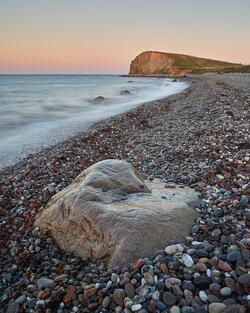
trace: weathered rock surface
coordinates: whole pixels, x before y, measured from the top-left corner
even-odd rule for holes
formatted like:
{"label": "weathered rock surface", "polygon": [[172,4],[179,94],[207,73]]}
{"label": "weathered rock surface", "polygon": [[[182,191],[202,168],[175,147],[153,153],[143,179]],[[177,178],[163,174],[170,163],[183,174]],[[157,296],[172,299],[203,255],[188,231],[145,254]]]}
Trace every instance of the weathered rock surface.
{"label": "weathered rock surface", "polygon": [[93,165],[84,171],[66,188],[54,196],[48,205],[38,217],[35,224],[43,229],[48,229],[56,240],[60,247],[68,251],[73,251],[84,257],[89,257],[93,260],[105,259],[111,264],[127,264],[136,259],[148,255],[152,255],[156,250],[164,248],[169,240],[186,236],[189,231],[195,217],[194,205],[198,201],[196,193],[191,188],[166,188],[164,184],[158,180],[145,183],[142,177],[131,164],[119,160],[104,160]]}
{"label": "weathered rock surface", "polygon": [[160,52],[156,51],[147,51],[138,55],[131,63],[130,68],[129,75],[177,75],[201,73],[212,72],[232,72],[236,71],[243,72],[250,72],[250,66],[227,62],[202,58],[197,57],[188,55],[171,53]]}

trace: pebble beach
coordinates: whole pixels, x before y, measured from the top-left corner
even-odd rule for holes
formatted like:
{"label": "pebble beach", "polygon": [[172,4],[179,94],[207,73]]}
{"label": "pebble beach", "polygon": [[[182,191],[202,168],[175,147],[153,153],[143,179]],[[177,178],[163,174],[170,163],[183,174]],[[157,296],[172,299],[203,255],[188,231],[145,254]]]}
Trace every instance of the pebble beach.
{"label": "pebble beach", "polygon": [[[93,124],[87,132],[79,133],[66,141],[31,155],[13,166],[2,169],[0,175],[0,313],[40,313],[103,312],[128,313],[132,312],[197,313],[250,313],[250,195],[249,191],[250,155],[249,127],[250,113],[250,74],[194,74],[177,80],[189,83],[189,87],[184,91],[166,98],[141,105],[129,111]],[[101,160],[114,158],[130,162],[149,180],[159,178],[165,182],[167,188],[175,188],[177,184],[194,188],[200,195],[200,206],[196,208],[198,216],[185,240],[179,238],[166,244],[161,250],[135,261],[128,267],[109,268],[102,262],[95,263],[60,250],[50,235],[33,226],[37,213],[42,210],[53,195],[68,186],[78,174],[91,165]]]}

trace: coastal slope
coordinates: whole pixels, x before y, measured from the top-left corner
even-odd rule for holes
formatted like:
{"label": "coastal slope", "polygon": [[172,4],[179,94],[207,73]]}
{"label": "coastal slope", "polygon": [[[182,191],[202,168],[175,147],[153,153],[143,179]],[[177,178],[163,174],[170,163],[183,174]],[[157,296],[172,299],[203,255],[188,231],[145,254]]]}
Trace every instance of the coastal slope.
{"label": "coastal slope", "polygon": [[[139,106],[129,111],[94,124],[86,133],[80,133],[64,142],[30,155],[20,163],[0,171],[0,256],[1,272],[0,295],[0,313],[35,312],[119,312],[129,305],[136,313],[142,308],[148,312],[205,312],[242,313],[250,312],[249,290],[250,286],[250,248],[249,232],[250,224],[249,201],[249,130],[250,74],[196,75],[185,79],[191,85],[185,91],[166,98]],[[110,267],[105,263],[94,263],[59,249],[51,234],[34,227],[34,221],[38,212],[42,212],[51,198],[70,185],[79,174],[91,165],[105,159],[120,159],[128,162],[144,174],[149,183],[156,178],[163,180],[168,191],[176,194],[179,184],[185,190],[189,187],[200,193],[200,205],[197,209],[197,216],[187,238],[181,240],[176,236],[175,244],[166,243],[161,250],[136,261],[129,267]],[[156,234],[148,232],[154,240]],[[142,245],[148,240],[143,237]],[[178,230],[184,226],[180,223]]]}
{"label": "coastal slope", "polygon": [[232,63],[208,59],[196,57],[188,55],[180,54],[168,53],[153,51],[147,51],[138,55],[131,63],[130,68],[129,75],[172,75],[170,76],[189,74],[199,74],[209,72],[217,72],[221,73],[230,72],[250,72],[250,65],[244,65],[237,63]]}

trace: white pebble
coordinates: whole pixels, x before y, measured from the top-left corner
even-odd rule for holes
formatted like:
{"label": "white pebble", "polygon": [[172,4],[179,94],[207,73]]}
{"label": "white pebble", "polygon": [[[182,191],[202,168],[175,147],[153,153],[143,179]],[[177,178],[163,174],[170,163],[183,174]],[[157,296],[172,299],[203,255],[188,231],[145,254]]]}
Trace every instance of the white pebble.
{"label": "white pebble", "polygon": [[204,302],[207,302],[208,298],[208,297],[205,291],[199,291],[199,295],[200,299]]}
{"label": "white pebble", "polygon": [[194,263],[192,258],[191,256],[187,254],[183,254],[181,258],[181,262],[187,267],[189,267],[189,268],[193,266]]}
{"label": "white pebble", "polygon": [[165,252],[168,254],[172,255],[178,253],[183,252],[184,248],[182,244],[176,244],[168,246],[165,248]]}
{"label": "white pebble", "polygon": [[140,304],[134,304],[131,309],[133,311],[131,312],[135,312],[138,311],[142,309],[142,305]]}
{"label": "white pebble", "polygon": [[209,269],[207,269],[206,273],[208,277],[211,277],[211,270]]}

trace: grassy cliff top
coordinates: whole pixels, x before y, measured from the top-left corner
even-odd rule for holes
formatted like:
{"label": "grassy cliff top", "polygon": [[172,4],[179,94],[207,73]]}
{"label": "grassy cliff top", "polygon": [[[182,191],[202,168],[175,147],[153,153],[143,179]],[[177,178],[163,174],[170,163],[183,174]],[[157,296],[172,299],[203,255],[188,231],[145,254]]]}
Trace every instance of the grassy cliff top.
{"label": "grassy cliff top", "polygon": [[137,56],[132,62],[130,69],[130,74],[182,74],[189,73],[196,74],[194,73],[217,72],[250,72],[250,65],[243,65],[239,63],[233,63],[209,59],[203,58],[187,55],[181,54],[169,53],[154,51],[146,51]]}

